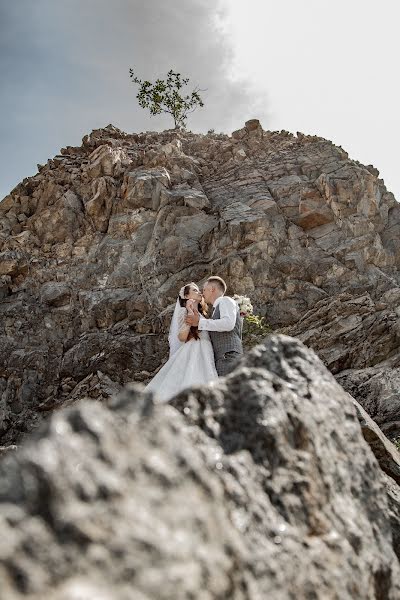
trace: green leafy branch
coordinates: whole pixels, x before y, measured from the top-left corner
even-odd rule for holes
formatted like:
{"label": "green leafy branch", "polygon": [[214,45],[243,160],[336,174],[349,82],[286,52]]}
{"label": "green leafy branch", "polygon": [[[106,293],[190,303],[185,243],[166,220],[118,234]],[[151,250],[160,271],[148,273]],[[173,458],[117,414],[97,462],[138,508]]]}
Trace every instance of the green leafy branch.
{"label": "green leafy branch", "polygon": [[243,338],[245,346],[249,348],[259,343],[269,334],[273,331],[270,325],[266,321],[265,317],[253,314],[249,314],[244,317],[243,326]]}
{"label": "green leafy branch", "polygon": [[133,70],[129,69],[132,81],[140,86],[138,93],[136,97],[140,106],[150,110],[151,115],[155,115],[163,113],[170,114],[174,120],[174,129],[186,128],[187,115],[191,113],[199,107],[203,107],[204,103],[199,94],[200,91],[205,91],[195,87],[191,94],[181,95],[180,91],[182,87],[188,85],[189,79],[171,70],[167,73],[167,80],[157,79],[154,84],[149,81],[142,81],[135,75]]}

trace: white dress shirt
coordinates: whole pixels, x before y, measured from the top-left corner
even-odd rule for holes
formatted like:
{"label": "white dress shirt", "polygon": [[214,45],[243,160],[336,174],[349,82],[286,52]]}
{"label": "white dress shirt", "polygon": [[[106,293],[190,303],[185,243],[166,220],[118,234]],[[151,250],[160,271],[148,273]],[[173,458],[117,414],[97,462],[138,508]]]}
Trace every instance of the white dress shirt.
{"label": "white dress shirt", "polygon": [[220,312],[220,319],[207,319],[201,316],[199,321],[198,328],[200,330],[215,331],[230,331],[234,329],[237,316],[238,304],[231,298],[226,296],[222,296],[217,298],[213,306],[213,313],[217,306],[219,306]]}

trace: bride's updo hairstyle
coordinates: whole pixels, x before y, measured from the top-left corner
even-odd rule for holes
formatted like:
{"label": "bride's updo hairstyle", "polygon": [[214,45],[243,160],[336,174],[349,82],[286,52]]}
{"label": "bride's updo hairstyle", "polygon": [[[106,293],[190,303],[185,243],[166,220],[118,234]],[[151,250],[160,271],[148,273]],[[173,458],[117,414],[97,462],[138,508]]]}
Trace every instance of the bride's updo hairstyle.
{"label": "bride's updo hairstyle", "polygon": [[[199,335],[198,326],[191,326],[186,342],[193,338],[197,340],[199,339]],[[203,298],[202,298],[198,306],[198,311],[202,316],[207,317],[207,305]],[[197,286],[193,281],[184,287],[183,292],[184,296],[188,295],[192,286]],[[183,298],[179,295],[179,302],[181,307],[186,307],[186,305],[188,298]]]}

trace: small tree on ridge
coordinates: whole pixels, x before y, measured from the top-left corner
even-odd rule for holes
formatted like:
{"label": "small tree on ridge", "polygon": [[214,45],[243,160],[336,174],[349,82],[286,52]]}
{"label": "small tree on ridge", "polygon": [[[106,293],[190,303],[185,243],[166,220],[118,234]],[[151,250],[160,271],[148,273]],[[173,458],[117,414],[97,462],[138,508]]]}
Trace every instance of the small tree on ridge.
{"label": "small tree on ridge", "polygon": [[189,83],[189,78],[182,78],[180,73],[175,73],[172,69],[168,72],[166,80],[157,79],[154,84],[149,81],[142,81],[135,75],[133,70],[129,68],[132,81],[140,86],[137,97],[139,104],[142,108],[149,108],[151,115],[155,115],[163,113],[169,114],[174,118],[174,129],[186,128],[187,115],[195,110],[199,106],[203,108],[204,104],[199,94],[200,88],[195,88],[190,95],[183,96],[180,92],[181,88]]}

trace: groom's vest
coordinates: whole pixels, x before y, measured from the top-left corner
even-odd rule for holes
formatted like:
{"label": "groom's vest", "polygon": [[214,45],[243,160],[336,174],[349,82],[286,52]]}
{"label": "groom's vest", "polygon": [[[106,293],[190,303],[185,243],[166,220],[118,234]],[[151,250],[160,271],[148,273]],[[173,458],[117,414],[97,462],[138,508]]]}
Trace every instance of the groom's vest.
{"label": "groom's vest", "polygon": [[[215,360],[222,358],[225,353],[231,351],[235,351],[241,354],[243,353],[242,340],[241,341],[242,331],[242,320],[240,316],[240,311],[238,306],[237,308],[237,313],[235,325],[233,329],[234,330],[221,332],[209,331],[209,335],[213,346]],[[216,319],[220,318],[220,310],[218,304],[211,318]]]}

